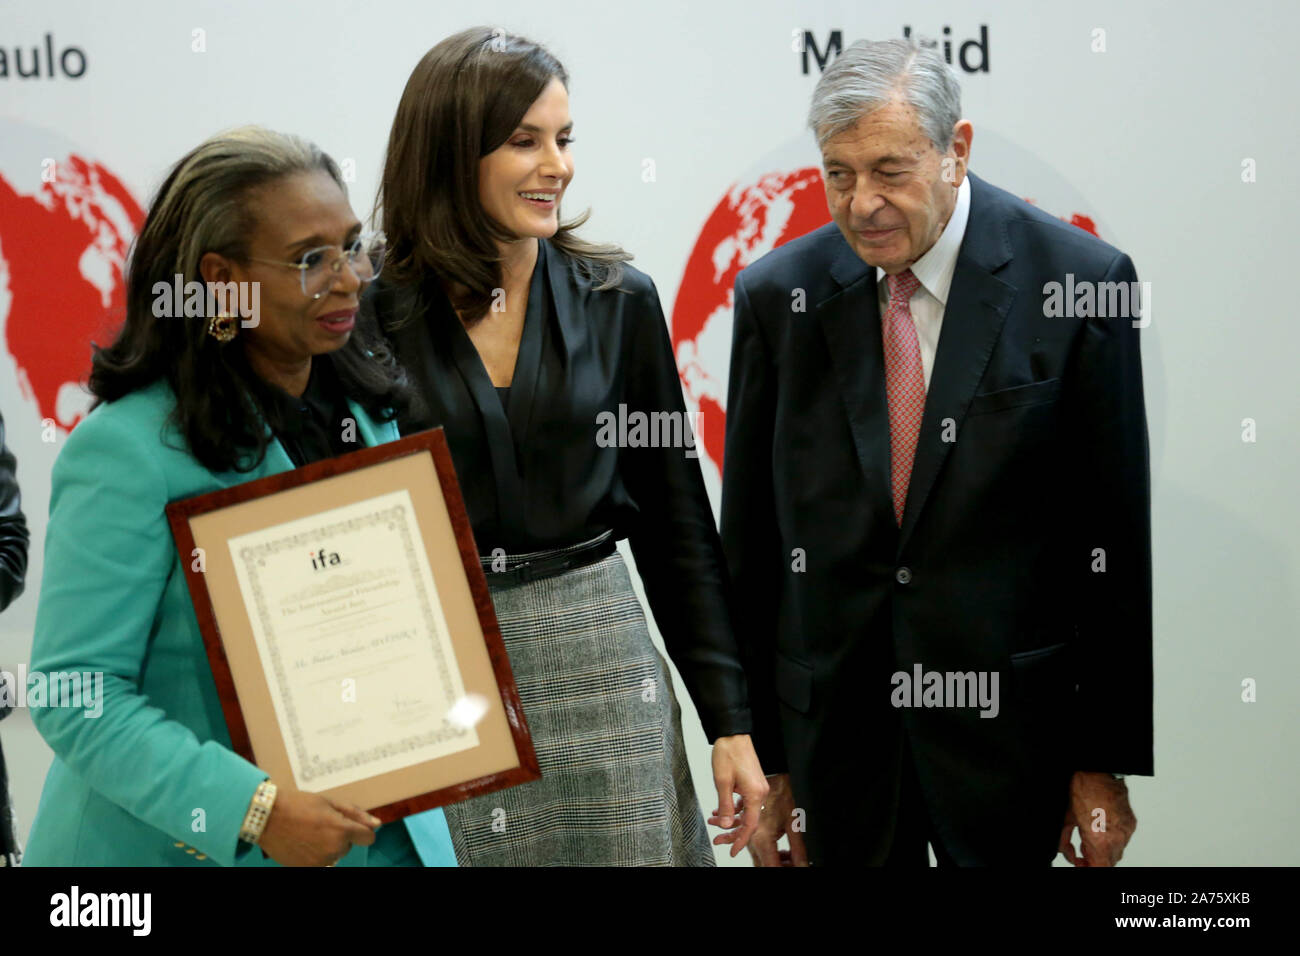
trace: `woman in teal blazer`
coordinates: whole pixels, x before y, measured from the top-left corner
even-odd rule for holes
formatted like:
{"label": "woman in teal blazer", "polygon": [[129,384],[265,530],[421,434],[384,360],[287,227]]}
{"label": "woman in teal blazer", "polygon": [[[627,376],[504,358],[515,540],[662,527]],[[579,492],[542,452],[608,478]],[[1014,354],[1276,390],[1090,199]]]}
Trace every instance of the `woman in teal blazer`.
{"label": "woman in teal blazer", "polygon": [[[43,576],[33,646],[32,675],[81,674],[80,699],[49,699],[31,711],[35,724],[55,753],[24,855],[25,865],[418,865],[455,863],[440,815],[421,814],[418,831],[403,824],[384,826],[361,810],[280,784],[260,834],[252,804],[269,776],[233,751],[165,511],[167,503],[291,469],[313,460],[397,438],[395,418],[412,400],[392,357],[355,327],[359,289],[382,269],[382,236],[362,235],[335,162],[306,141],[265,130],[245,127],[206,141],[178,163],[158,192],[134,249],[127,275],[127,318],[114,345],[95,351],[90,384],[97,406],[70,435],[54,467]],[[191,281],[196,292],[223,287],[233,293],[223,304],[199,295],[192,310],[176,295]]]}

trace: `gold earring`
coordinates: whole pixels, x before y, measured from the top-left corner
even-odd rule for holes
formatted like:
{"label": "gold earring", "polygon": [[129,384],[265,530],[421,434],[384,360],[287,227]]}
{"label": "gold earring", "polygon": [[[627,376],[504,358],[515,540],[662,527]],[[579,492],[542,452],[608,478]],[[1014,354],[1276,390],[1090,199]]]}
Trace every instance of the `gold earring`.
{"label": "gold earring", "polygon": [[222,344],[230,342],[236,335],[238,327],[238,322],[235,316],[222,312],[211,318],[206,332]]}

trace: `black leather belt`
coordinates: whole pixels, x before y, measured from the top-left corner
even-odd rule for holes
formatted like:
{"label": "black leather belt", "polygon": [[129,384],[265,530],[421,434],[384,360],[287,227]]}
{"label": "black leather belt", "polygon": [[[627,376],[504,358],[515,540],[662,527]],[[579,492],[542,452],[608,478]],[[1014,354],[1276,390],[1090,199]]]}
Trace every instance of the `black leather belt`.
{"label": "black leather belt", "polygon": [[617,549],[612,529],[597,538],[571,547],[545,552],[513,564],[508,562],[505,570],[494,570],[494,557],[480,555],[480,562],[489,584],[510,586],[545,579],[603,560]]}

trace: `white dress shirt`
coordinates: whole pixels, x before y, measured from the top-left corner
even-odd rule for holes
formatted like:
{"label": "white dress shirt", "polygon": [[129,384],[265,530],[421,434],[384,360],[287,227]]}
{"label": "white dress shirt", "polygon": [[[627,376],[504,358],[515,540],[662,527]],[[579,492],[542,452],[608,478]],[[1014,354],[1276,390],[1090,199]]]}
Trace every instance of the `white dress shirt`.
{"label": "white dress shirt", "polygon": [[[970,195],[969,177],[965,177],[959,187],[954,211],[937,241],[911,268],[920,285],[909,301],[909,308],[915,323],[921,355],[925,387],[928,391],[946,303],[959,251],[969,217]],[[885,272],[877,267],[878,298],[882,317],[887,309],[889,293]]]}

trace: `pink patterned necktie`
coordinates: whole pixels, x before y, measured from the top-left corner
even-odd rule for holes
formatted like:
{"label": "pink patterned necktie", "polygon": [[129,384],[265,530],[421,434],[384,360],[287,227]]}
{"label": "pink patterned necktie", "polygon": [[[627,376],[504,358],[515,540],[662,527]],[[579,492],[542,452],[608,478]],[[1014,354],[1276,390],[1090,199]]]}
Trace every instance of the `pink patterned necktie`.
{"label": "pink patterned necktie", "polygon": [[887,276],[889,299],[882,323],[886,385],[890,427],[892,493],[896,522],[901,524],[923,413],[926,392],[918,336],[908,302],[919,287],[919,281],[910,269],[896,275]]}

